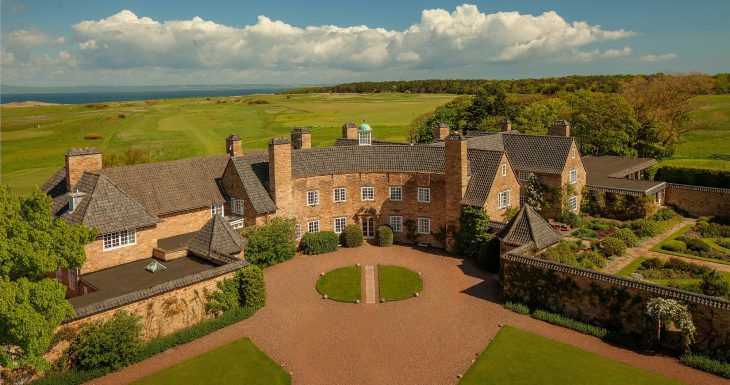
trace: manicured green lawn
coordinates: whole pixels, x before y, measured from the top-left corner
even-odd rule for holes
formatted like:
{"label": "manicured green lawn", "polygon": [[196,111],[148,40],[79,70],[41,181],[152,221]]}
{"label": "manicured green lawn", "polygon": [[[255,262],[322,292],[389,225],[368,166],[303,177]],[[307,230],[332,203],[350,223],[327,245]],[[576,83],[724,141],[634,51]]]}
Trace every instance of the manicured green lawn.
{"label": "manicured green lawn", "polygon": [[291,384],[291,377],[277,364],[251,342],[248,338],[244,338],[173,366],[169,368],[132,383],[134,385],[219,385],[235,384],[258,385],[282,385]]}
{"label": "manicured green lawn", "polygon": [[[673,240],[686,234],[694,226],[691,224],[684,226],[649,250],[653,251],[674,256],[707,261],[724,264],[730,264],[730,261],[712,258],[708,258],[679,252],[675,252],[662,249],[662,245],[663,245],[668,241]],[[710,245],[716,248],[722,248],[718,245],[713,242]]]}
{"label": "manicured green lawn", "polygon": [[633,273],[640,267],[641,263],[648,259],[648,257],[646,257],[642,256],[635,259],[629,264],[617,272],[616,275],[624,277],[628,277]]}
{"label": "manicured green lawn", "polygon": [[396,266],[381,265],[378,267],[379,285],[380,297],[388,301],[402,300],[414,297],[414,293],[420,293],[423,288],[423,282],[421,278],[416,272],[402,267]]}
{"label": "manicured green lawn", "polygon": [[[225,137],[230,133],[237,133],[242,137],[245,151],[266,149],[268,140],[276,136],[287,137],[294,126],[309,126],[312,132],[312,145],[317,146],[332,145],[341,134],[341,125],[346,122],[359,122],[365,118],[372,125],[375,139],[404,141],[412,117],[429,111],[453,99],[455,95],[423,94],[389,94],[368,94],[252,95],[240,97],[169,99],[150,104],[143,101],[113,102],[96,105],[66,105],[20,108],[2,108],[0,123],[2,134],[2,157],[0,165],[2,183],[10,185],[15,193],[27,193],[36,185],[40,185],[64,164],[63,152],[72,147],[96,146],[105,154],[125,151],[129,147],[148,149],[154,162],[195,156],[225,153]],[[98,133],[103,137],[98,140],[83,140],[86,133]],[[264,99],[270,104],[247,104],[252,99]],[[215,103],[219,98],[227,103]],[[125,116],[121,119],[115,118],[120,114]]]}
{"label": "manicured green lawn", "polygon": [[327,295],[329,299],[345,302],[353,302],[361,299],[361,270],[359,266],[348,266],[331,270],[318,279],[316,287],[320,294]]}
{"label": "manicured green lawn", "polygon": [[505,325],[459,382],[460,385],[531,385],[535,384],[546,385],[608,385],[627,384],[636,385],[677,385],[681,383],[629,365],[552,340],[511,327]]}

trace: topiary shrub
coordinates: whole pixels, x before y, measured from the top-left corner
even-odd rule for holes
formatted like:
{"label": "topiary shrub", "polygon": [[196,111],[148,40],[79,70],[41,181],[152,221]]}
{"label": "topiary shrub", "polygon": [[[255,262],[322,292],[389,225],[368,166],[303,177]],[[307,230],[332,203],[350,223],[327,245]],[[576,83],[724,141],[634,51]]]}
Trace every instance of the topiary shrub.
{"label": "topiary shrub", "polygon": [[308,233],[303,236],[300,242],[300,247],[303,253],[309,255],[314,255],[337,251],[339,246],[339,240],[337,234],[331,231],[321,231],[323,232],[312,233]]}
{"label": "topiary shrub", "polygon": [[624,254],[627,248],[626,243],[622,240],[617,238],[611,237],[607,237],[600,242],[599,246],[602,254],[607,258],[614,256],[620,256]]}
{"label": "topiary shrub", "polygon": [[623,240],[627,247],[634,247],[638,245],[639,240],[635,233],[631,229],[627,228],[622,228],[614,231],[611,235],[611,237]]}
{"label": "topiary shrub", "polygon": [[685,243],[678,240],[669,240],[664,242],[660,247],[664,250],[675,252],[682,252],[686,250],[687,248]]}
{"label": "topiary shrub", "polygon": [[363,232],[360,226],[354,224],[350,224],[345,227],[340,236],[340,238],[342,245],[349,248],[362,246],[364,242],[364,237]]}
{"label": "topiary shrub", "polygon": [[659,234],[661,230],[657,223],[651,220],[645,219],[637,219],[632,222],[630,226],[631,230],[639,237],[648,237],[653,236]]}
{"label": "topiary shrub", "polygon": [[597,252],[590,250],[581,253],[578,257],[578,261],[582,267],[597,270],[605,267],[606,263],[606,259],[602,255]]}
{"label": "topiary shrub", "polygon": [[276,217],[267,224],[246,228],[241,235],[249,241],[244,249],[245,259],[251,263],[263,267],[270,266],[292,258],[296,253],[296,233],[294,221],[280,217]]}
{"label": "topiary shrub", "polygon": [[686,246],[689,250],[700,252],[709,252],[711,249],[710,245],[700,239],[696,238],[681,237],[676,239],[683,242],[684,242]]}
{"label": "topiary shrub", "polygon": [[83,327],[78,336],[71,344],[68,351],[72,366],[83,370],[110,369],[115,370],[133,363],[141,345],[141,336],[142,326],[138,317],[131,315],[124,311],[118,311],[112,318],[104,321],[95,321]]}
{"label": "topiary shrub", "polygon": [[236,274],[235,279],[238,283],[240,302],[240,306],[256,309],[262,308],[266,302],[266,286],[262,269],[255,265],[249,265],[238,270]]}
{"label": "topiary shrub", "polygon": [[392,230],[390,226],[386,225],[382,225],[377,228],[376,236],[378,245],[384,247],[389,246],[393,244],[394,235]]}

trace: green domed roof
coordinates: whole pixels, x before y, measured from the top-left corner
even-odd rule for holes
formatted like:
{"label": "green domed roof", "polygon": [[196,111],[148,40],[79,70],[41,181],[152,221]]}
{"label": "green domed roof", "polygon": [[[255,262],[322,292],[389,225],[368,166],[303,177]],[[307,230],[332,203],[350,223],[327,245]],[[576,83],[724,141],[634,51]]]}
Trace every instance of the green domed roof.
{"label": "green domed roof", "polygon": [[364,120],[360,125],[358,131],[363,132],[372,131],[372,130],[369,124],[367,124]]}

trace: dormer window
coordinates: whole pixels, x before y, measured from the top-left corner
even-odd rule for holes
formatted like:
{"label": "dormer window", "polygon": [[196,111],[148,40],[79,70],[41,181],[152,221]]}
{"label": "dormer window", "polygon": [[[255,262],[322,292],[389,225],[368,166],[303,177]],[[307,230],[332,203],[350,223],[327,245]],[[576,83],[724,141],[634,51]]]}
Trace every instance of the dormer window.
{"label": "dormer window", "polygon": [[77,207],[78,207],[86,193],[77,191],[75,192],[69,193],[69,213],[74,212]]}

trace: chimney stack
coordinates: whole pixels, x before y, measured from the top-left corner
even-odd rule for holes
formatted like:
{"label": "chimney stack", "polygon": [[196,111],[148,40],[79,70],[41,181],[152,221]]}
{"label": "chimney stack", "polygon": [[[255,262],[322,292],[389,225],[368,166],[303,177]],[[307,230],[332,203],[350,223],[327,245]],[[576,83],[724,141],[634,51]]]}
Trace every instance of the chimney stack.
{"label": "chimney stack", "polygon": [[357,140],[358,138],[357,129],[358,131],[358,126],[353,123],[349,122],[345,123],[342,127],[342,138],[347,139],[353,140]]}
{"label": "chimney stack", "polygon": [[290,141],[285,138],[273,138],[269,143],[268,147],[269,163],[269,192],[279,210],[290,208],[291,203],[292,187],[291,146]]}
{"label": "chimney stack", "polygon": [[85,147],[83,148],[73,148],[68,150],[65,154],[66,176],[66,183],[67,191],[70,193],[86,171],[97,171],[102,169],[102,156],[100,151],[94,147]]}
{"label": "chimney stack", "polygon": [[549,135],[556,136],[560,136],[571,137],[571,127],[570,123],[566,120],[555,120],[552,124],[549,131]]}
{"label": "chimney stack", "polygon": [[296,127],[291,132],[291,145],[293,149],[307,149],[311,148],[311,133],[308,129],[300,127]]}
{"label": "chimney stack", "polygon": [[508,132],[512,131],[512,124],[511,120],[507,118],[502,122],[501,129],[502,132]]}
{"label": "chimney stack", "polygon": [[243,151],[241,138],[235,134],[230,134],[226,139],[226,146],[228,154],[232,157],[234,157],[243,155]]}
{"label": "chimney stack", "polygon": [[446,195],[444,212],[448,215],[447,222],[457,222],[459,218],[461,203],[467,187],[469,178],[468,173],[469,164],[467,154],[467,140],[460,133],[452,133],[445,138],[445,187]]}
{"label": "chimney stack", "polygon": [[445,137],[448,137],[450,133],[450,127],[446,124],[442,122],[440,122],[435,126],[434,131],[434,138],[437,140],[443,140],[447,138]]}

